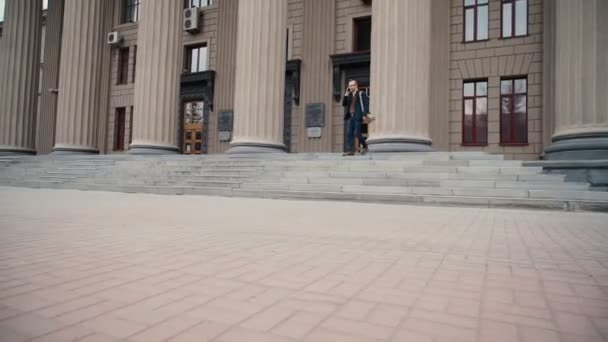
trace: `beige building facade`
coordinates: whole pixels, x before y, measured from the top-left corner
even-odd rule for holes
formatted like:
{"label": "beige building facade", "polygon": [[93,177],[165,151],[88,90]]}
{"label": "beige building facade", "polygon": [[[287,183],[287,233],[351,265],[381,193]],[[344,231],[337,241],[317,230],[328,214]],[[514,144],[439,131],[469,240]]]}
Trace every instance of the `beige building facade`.
{"label": "beige building facade", "polygon": [[6,0],[0,39],[0,154],[94,153],[107,154],[199,154],[269,152],[343,152],[345,131],[341,101],[348,79],[355,79],[370,96],[371,111],[377,120],[368,127],[371,152],[443,151],[480,151],[503,154],[510,159],[608,159],[608,22],[608,2],[601,0],[202,0],[171,1],[139,0],[50,0],[44,11],[39,0]]}

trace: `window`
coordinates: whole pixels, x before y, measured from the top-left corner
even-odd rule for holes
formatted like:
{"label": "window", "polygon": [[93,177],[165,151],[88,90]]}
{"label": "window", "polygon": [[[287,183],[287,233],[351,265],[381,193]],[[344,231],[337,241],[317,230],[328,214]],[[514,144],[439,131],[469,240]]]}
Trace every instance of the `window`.
{"label": "window", "polygon": [[198,7],[198,8],[210,6],[213,4],[213,0],[185,0],[185,8]]}
{"label": "window", "polygon": [[[0,0],[0,23],[2,23],[3,22],[5,18],[4,19],[5,9],[5,0]],[[0,26],[0,34],[1,32],[1,24]]]}
{"label": "window", "polygon": [[363,18],[358,18],[354,19],[353,24],[353,52],[365,52],[370,51],[371,47],[371,31],[372,21],[371,17],[367,17]]}
{"label": "window", "polygon": [[468,42],[484,40],[488,40],[488,19],[489,7],[488,0],[464,0],[464,41]]}
{"label": "window", "polygon": [[140,12],[139,13],[140,8],[140,4],[141,0],[123,0],[122,23],[133,23],[138,21]]}
{"label": "window", "polygon": [[136,74],[137,56],[137,45],[133,46],[134,51],[133,52],[133,65],[132,78],[132,82],[135,83],[136,78]]}
{"label": "window", "polygon": [[114,144],[113,151],[124,151],[125,123],[125,113],[126,111],[124,107],[120,108],[116,108],[115,116],[114,135]]}
{"label": "window", "polygon": [[502,24],[502,37],[505,38],[521,36],[527,35],[528,25],[528,0],[502,0],[502,16],[501,20]]}
{"label": "window", "polygon": [[118,50],[118,71],[117,84],[119,85],[128,84],[128,76],[129,54],[129,48],[122,48]]}
{"label": "window", "polygon": [[130,115],[129,132],[129,144],[133,143],[132,142],[133,132],[133,122],[134,112],[134,108],[132,105],[130,108]]}
{"label": "window", "polygon": [[465,81],[463,87],[463,132],[462,141],[463,145],[479,146],[483,146],[487,145],[488,126],[487,121],[487,114],[488,104],[487,100],[488,88],[488,84],[487,80]]}
{"label": "window", "polygon": [[527,144],[527,135],[528,131],[527,126],[527,78],[523,78],[501,79],[501,86],[500,121],[500,140],[502,145],[518,145]]}
{"label": "window", "polygon": [[202,72],[207,70],[207,49],[206,45],[197,45],[199,46],[186,47],[186,57],[185,66],[184,70],[188,73],[193,73]]}
{"label": "window", "polygon": [[42,8],[43,10],[47,10],[48,8],[48,0],[43,0],[43,4]]}

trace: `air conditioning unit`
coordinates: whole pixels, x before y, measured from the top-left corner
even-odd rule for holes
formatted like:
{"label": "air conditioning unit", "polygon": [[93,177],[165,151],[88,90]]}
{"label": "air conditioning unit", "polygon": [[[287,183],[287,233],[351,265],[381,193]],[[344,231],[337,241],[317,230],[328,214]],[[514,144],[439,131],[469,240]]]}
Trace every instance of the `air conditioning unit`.
{"label": "air conditioning unit", "polygon": [[110,32],[107,37],[107,44],[112,45],[118,45],[121,43],[123,39],[118,32]]}
{"label": "air conditioning unit", "polygon": [[193,33],[199,32],[199,8],[195,7],[191,7],[184,10],[183,21],[183,30],[188,32]]}

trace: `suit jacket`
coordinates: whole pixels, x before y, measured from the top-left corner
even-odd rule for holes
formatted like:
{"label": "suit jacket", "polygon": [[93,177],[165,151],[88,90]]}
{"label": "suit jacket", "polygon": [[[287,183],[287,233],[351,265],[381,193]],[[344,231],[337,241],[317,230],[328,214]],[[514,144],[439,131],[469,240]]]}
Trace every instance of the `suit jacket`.
{"label": "suit jacket", "polygon": [[355,110],[354,117],[358,120],[363,120],[363,117],[369,113],[369,99],[366,93],[362,91],[358,91],[354,96],[351,94],[343,96],[342,106],[344,107],[344,120],[348,120],[350,117],[349,109],[350,107],[351,101],[355,100]]}

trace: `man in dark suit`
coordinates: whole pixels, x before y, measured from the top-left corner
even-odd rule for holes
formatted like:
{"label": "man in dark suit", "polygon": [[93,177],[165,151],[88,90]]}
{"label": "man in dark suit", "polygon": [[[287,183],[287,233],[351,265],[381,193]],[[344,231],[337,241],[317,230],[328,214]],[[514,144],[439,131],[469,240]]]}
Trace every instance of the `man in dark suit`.
{"label": "man in dark suit", "polygon": [[369,111],[369,100],[366,93],[358,89],[358,82],[355,80],[350,80],[341,105],[344,107],[344,119],[346,122],[346,127],[347,143],[345,156],[353,156],[359,149],[359,145],[361,141],[365,141],[362,135],[362,125]]}

